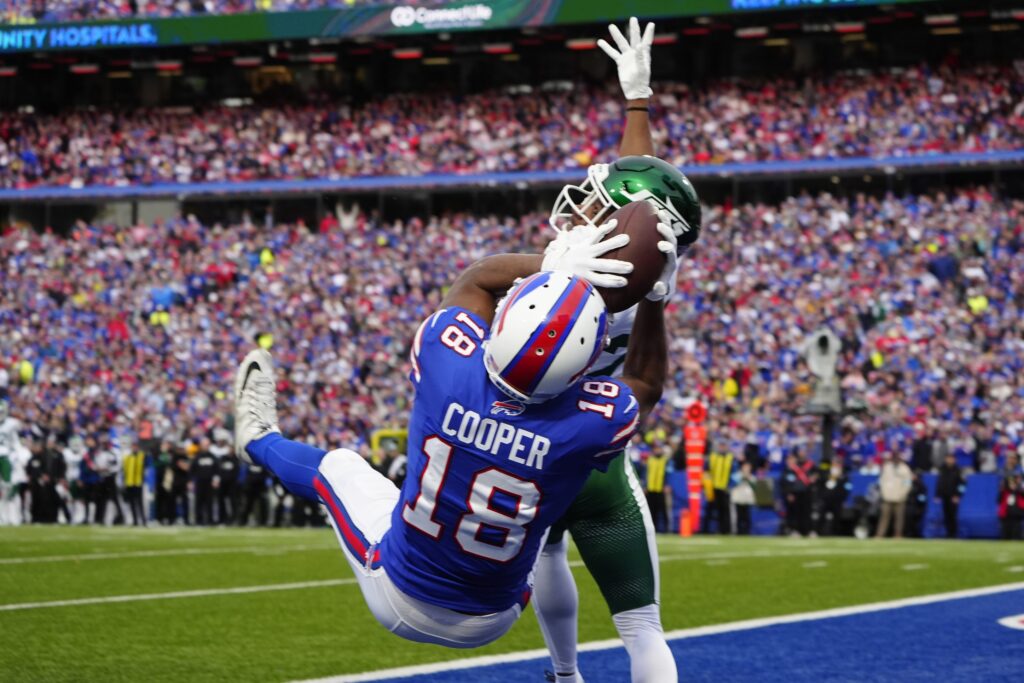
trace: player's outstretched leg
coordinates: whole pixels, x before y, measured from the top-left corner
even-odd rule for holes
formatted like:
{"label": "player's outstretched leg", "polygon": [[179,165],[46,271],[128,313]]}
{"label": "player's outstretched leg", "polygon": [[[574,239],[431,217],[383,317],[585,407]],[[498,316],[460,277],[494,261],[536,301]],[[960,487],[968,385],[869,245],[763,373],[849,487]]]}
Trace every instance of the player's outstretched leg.
{"label": "player's outstretched leg", "polygon": [[263,465],[272,471],[292,493],[324,504],[346,558],[352,568],[369,609],[379,623],[396,635],[412,641],[461,648],[479,647],[493,641],[508,631],[518,618],[522,608],[518,605],[498,613],[473,615],[427,604],[404,594],[393,584],[380,559],[378,547],[390,527],[393,511],[399,500],[399,491],[392,481],[372,468],[359,454],[347,449],[338,449],[329,453],[314,447],[285,439],[278,429],[276,407],[276,384],[271,356],[265,350],[255,350],[247,355],[239,368],[235,386],[236,452],[243,461]]}
{"label": "player's outstretched leg", "polygon": [[262,349],[255,349],[247,355],[237,370],[235,388],[235,406],[236,454],[245,462],[258,464],[266,467],[277,476],[291,493],[315,502],[320,502],[312,483],[326,451],[309,445],[288,440],[281,436],[277,422],[276,399],[276,382],[272,359],[269,353]]}
{"label": "player's outstretched leg", "polygon": [[247,451],[247,445],[273,433],[280,434],[276,406],[276,382],[272,358],[266,350],[259,348],[249,352],[243,360],[236,373],[234,398],[235,402],[235,443],[236,455],[244,462],[252,464],[253,460]]}
{"label": "player's outstretched leg", "polygon": [[[563,524],[567,525],[583,561],[602,593],[631,660],[631,682],[636,683],[664,683],[678,680],[677,667],[662,630],[658,600],[658,559],[654,529],[642,490],[630,463],[620,454],[605,473],[593,473],[561,522],[552,528],[548,542],[555,542],[561,537],[556,532]],[[567,607],[572,605],[562,602],[556,590],[546,589],[540,583],[553,579],[567,591],[570,582],[562,578],[569,574],[567,554],[552,552],[541,558],[541,562],[561,563],[565,570],[538,568],[535,584],[534,603],[554,663],[576,661],[575,637],[570,637],[576,622],[575,610],[557,609],[539,603],[553,598]]]}
{"label": "player's outstretched leg", "polygon": [[612,619],[630,657],[631,671],[631,680],[635,682],[654,683],[674,683],[679,679],[674,658],[665,638],[661,623],[659,606],[655,603],[615,614]]}
{"label": "player's outstretched leg", "polygon": [[519,617],[522,607],[518,605],[496,613],[472,615],[429,604],[404,593],[395,586],[382,561],[380,547],[390,529],[395,507],[399,504],[400,492],[392,481],[377,471],[359,454],[347,449],[337,449],[327,454],[323,459],[314,485],[329,513],[328,517],[370,610],[379,623],[399,637],[416,642],[442,645],[453,648],[473,648],[485,645],[504,635]]}
{"label": "player's outstretched leg", "polygon": [[568,561],[568,540],[564,533],[564,528],[551,529],[551,535],[556,535],[560,539],[553,542],[549,540],[542,550],[534,568],[534,581],[533,606],[546,644],[550,654],[554,672],[549,672],[548,680],[560,683],[583,683],[583,678],[577,667],[577,635],[578,591]]}

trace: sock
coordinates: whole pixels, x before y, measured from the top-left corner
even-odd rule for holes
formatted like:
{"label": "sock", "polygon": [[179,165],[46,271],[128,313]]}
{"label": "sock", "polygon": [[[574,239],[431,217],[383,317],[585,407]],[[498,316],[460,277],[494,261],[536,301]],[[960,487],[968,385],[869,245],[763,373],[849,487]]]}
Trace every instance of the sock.
{"label": "sock", "polygon": [[542,633],[550,654],[557,681],[570,681],[583,682],[577,671],[577,632],[578,596],[576,586],[568,562],[568,539],[564,535],[560,543],[545,545],[534,568],[534,582],[532,602]]}
{"label": "sock", "polygon": [[578,672],[570,674],[555,674],[555,683],[586,683]]}
{"label": "sock", "polygon": [[678,679],[676,663],[665,639],[660,620],[660,613],[658,605],[652,604],[613,615],[613,621],[623,641],[630,658],[632,683],[676,683]]}
{"label": "sock", "polygon": [[320,463],[327,451],[302,443],[286,439],[277,433],[272,433],[246,445],[246,451],[254,462],[269,469],[291,493],[314,502],[319,502],[319,497],[313,487],[313,479],[317,474]]}

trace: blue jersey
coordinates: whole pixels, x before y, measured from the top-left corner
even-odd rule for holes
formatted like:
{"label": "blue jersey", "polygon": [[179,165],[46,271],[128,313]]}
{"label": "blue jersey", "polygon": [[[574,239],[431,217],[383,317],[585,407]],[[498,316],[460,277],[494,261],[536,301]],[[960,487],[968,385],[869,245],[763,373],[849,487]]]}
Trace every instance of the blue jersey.
{"label": "blue jersey", "polygon": [[529,577],[546,530],[564,514],[593,469],[603,470],[637,430],[639,414],[637,401],[628,387],[612,378],[587,378],[557,397],[541,404],[525,405],[509,398],[489,380],[484,364],[482,345],[487,327],[483,320],[462,308],[449,308],[432,315],[420,328],[414,340],[411,377],[415,388],[415,401],[409,424],[407,477],[392,518],[392,527],[381,542],[381,561],[395,585],[406,594],[431,604],[463,612],[483,614],[504,610],[528,597]]}

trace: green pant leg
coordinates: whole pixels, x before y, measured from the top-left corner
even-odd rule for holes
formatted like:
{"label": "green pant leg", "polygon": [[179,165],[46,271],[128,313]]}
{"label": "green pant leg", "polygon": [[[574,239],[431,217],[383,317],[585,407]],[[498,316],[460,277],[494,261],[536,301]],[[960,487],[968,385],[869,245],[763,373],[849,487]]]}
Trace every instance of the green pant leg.
{"label": "green pant leg", "polygon": [[613,615],[658,602],[658,568],[654,529],[643,493],[630,462],[621,454],[610,463],[607,473],[593,472],[562,520],[554,525],[549,534],[549,543],[559,542],[566,528],[570,532],[585,564],[598,586]]}

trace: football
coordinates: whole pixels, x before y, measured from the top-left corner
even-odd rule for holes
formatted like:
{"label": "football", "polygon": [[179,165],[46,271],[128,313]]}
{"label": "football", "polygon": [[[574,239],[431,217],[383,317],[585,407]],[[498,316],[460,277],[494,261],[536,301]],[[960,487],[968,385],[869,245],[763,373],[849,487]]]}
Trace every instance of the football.
{"label": "football", "polygon": [[621,233],[629,234],[630,240],[625,246],[605,254],[601,258],[624,260],[633,264],[634,269],[627,277],[627,285],[620,288],[597,288],[610,312],[615,313],[630,308],[646,296],[657,281],[664,267],[665,257],[657,248],[657,243],[661,239],[657,229],[658,218],[654,207],[648,201],[635,201],[615,211],[608,220],[617,219],[617,226],[605,239]]}

